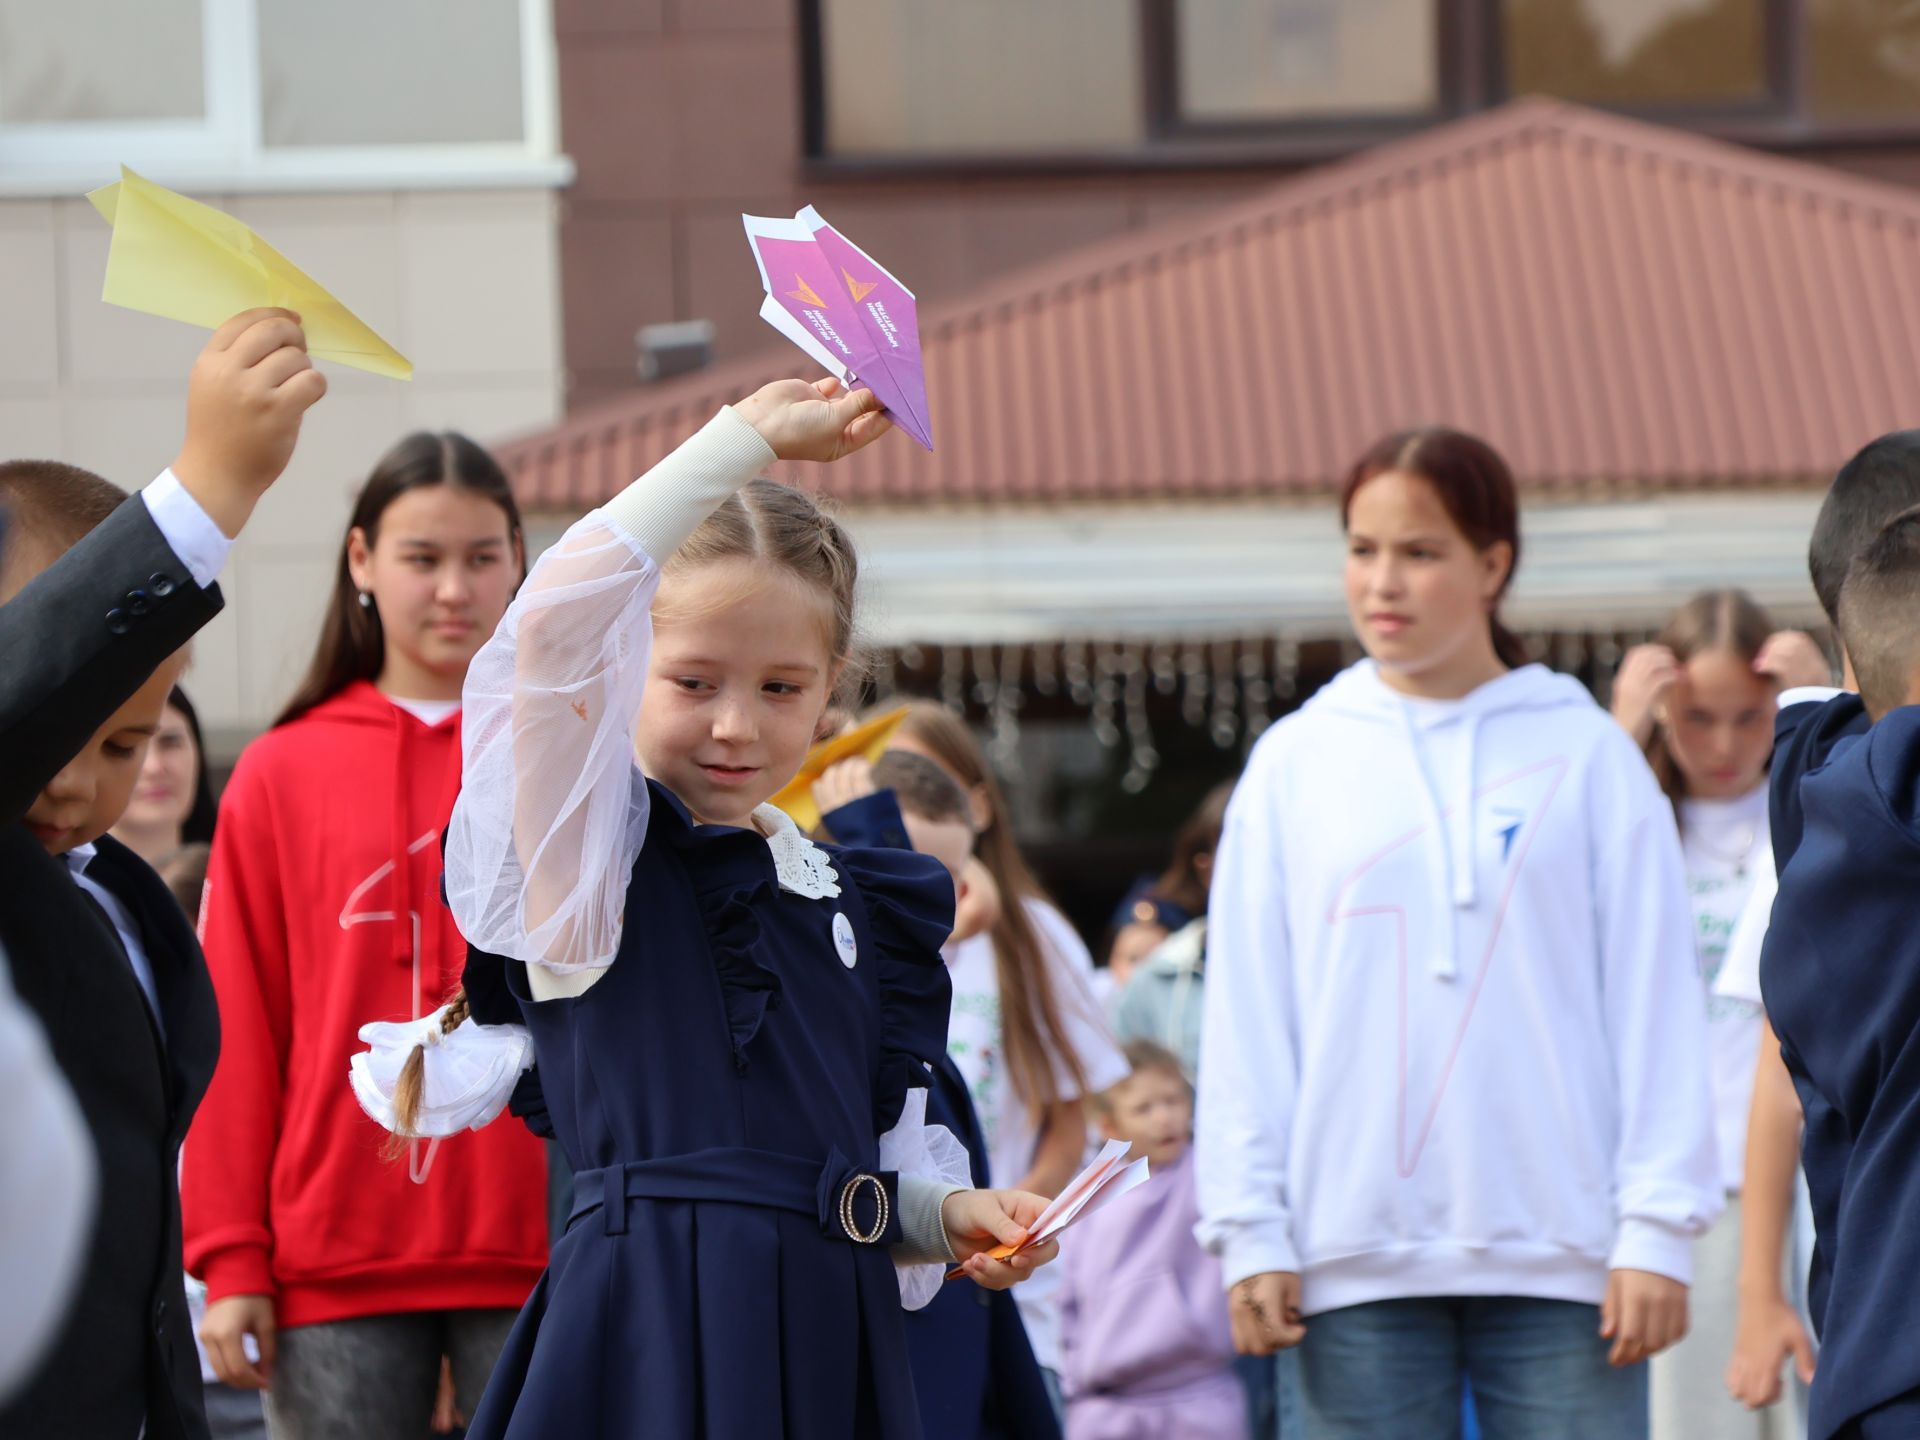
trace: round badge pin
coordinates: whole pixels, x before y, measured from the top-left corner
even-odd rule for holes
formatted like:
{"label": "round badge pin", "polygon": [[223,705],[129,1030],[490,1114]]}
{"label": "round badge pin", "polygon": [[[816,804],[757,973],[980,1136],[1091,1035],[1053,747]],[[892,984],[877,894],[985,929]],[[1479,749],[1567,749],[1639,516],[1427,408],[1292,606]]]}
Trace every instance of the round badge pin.
{"label": "round badge pin", "polygon": [[843,966],[852,969],[858,960],[857,943],[851,922],[844,913],[836,913],[833,920],[832,928],[835,945]]}

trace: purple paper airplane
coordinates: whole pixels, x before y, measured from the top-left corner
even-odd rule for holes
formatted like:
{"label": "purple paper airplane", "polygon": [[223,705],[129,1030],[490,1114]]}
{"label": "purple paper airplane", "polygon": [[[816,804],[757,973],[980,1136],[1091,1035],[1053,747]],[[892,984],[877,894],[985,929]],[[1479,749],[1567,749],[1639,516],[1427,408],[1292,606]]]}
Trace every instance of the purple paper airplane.
{"label": "purple paper airplane", "polygon": [[791,219],[742,216],[767,295],[761,316],[844,382],[869,385],[902,430],[931,452],[933,445],[913,292],[808,206]]}

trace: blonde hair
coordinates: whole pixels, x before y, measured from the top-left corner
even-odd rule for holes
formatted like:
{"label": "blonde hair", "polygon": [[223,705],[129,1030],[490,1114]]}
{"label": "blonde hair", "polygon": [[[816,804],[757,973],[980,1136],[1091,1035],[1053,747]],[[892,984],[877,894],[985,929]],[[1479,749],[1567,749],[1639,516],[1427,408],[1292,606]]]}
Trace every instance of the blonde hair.
{"label": "blonde hair", "polygon": [[814,495],[761,477],[726,499],[681,544],[662,568],[666,579],[715,563],[737,559],[777,568],[821,595],[828,605],[827,643],[832,660],[843,667],[838,698],[850,687],[857,689],[860,676],[855,664],[858,561],[852,542],[841,525]]}
{"label": "blonde hair", "polygon": [[[832,660],[840,667],[839,688],[857,687],[861,677],[856,661],[855,601],[858,576],[857,554],[845,530],[811,493],[759,477],[722,502],[673,553],[661,570],[666,578],[721,561],[744,560],[778,568],[819,592],[828,602],[827,642]],[[390,1153],[404,1153],[405,1139],[414,1134],[422,1092],[425,1047],[416,1047],[402,1067],[394,1092],[395,1140]],[[468,999],[462,987],[451,996],[440,1028],[448,1034],[469,1017]]]}
{"label": "blonde hair", "polygon": [[1124,1042],[1122,1048],[1129,1066],[1127,1075],[1093,1097],[1094,1109],[1101,1115],[1111,1118],[1117,1107],[1118,1092],[1135,1078],[1145,1073],[1161,1073],[1175,1080],[1192,1096],[1192,1083],[1175,1054],[1158,1043],[1144,1038],[1133,1038]]}

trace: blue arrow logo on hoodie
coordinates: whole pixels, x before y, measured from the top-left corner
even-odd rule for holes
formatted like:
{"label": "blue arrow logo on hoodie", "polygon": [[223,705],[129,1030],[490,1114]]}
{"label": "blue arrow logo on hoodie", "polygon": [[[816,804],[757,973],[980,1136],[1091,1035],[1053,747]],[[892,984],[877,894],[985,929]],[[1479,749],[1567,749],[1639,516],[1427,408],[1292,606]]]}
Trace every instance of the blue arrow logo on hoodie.
{"label": "blue arrow logo on hoodie", "polygon": [[1510,857],[1514,842],[1525,821],[1524,813],[1497,806],[1494,813],[1499,816],[1511,816],[1515,817],[1497,832],[1501,836],[1503,844],[1502,859],[1503,863]]}

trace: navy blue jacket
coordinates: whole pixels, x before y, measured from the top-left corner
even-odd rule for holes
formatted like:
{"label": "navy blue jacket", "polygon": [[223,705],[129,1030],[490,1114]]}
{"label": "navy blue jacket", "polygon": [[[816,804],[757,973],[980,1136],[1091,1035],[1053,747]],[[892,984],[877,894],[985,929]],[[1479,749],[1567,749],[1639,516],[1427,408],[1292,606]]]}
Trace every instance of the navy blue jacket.
{"label": "navy blue jacket", "polygon": [[1920,769],[1920,706],[1897,709],[1862,735],[1859,702],[1845,696],[1799,718],[1785,767],[1776,762],[1774,799],[1789,801],[1780,888],[1762,960],[1762,986],[1768,1011],[1806,1114],[1804,1159],[1818,1235],[1809,1291],[1811,1314],[1822,1341],[1809,1425],[1810,1440],[1874,1430],[1856,1428],[1862,1416],[1920,1390],[1920,1100]]}
{"label": "navy blue jacket", "polygon": [[1769,829],[1777,876],[1782,873],[1801,841],[1803,826],[1800,783],[1807,775],[1825,764],[1837,745],[1866,731],[1870,722],[1859,695],[1843,691],[1825,702],[1805,702],[1784,708],[1776,715],[1775,744],[1770,766]]}

